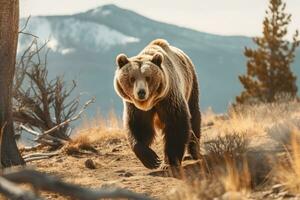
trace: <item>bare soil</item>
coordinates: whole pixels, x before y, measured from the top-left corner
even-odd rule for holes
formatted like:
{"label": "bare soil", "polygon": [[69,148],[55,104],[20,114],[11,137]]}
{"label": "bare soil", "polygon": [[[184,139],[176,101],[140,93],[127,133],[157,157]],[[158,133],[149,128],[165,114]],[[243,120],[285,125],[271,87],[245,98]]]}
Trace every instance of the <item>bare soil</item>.
{"label": "bare soil", "polygon": [[[45,160],[31,161],[29,166],[37,170],[59,177],[68,182],[91,188],[110,187],[120,187],[129,189],[139,193],[143,193],[152,197],[159,199],[166,199],[166,195],[173,189],[183,187],[184,183],[183,181],[175,178],[167,177],[160,177],[148,175],[151,171],[144,167],[130,150],[125,138],[118,139],[114,138],[93,145],[98,153],[94,153],[89,151],[81,151],[81,153],[73,155],[68,155],[64,153]],[[55,194],[47,194],[48,199],[61,199]],[[85,163],[90,161],[95,165],[95,169],[90,169]]]}
{"label": "bare soil", "polygon": [[[189,180],[183,180],[171,177],[160,176],[162,170],[149,170],[143,166],[130,149],[125,138],[109,138],[92,145],[97,151],[97,153],[89,151],[80,150],[80,153],[76,153],[68,156],[64,150],[59,155],[46,159],[31,162],[27,165],[35,169],[60,178],[67,182],[90,188],[113,187],[119,187],[127,189],[150,196],[156,199],[174,199],[175,196],[178,199],[184,199],[189,198],[188,189],[197,190],[196,186]],[[244,195],[226,192],[221,199],[282,199],[282,194],[276,195],[272,190],[271,186],[260,187]],[[56,194],[44,193],[43,196],[47,199],[67,199]],[[193,165],[196,162],[190,161],[184,161],[183,166]],[[160,144],[154,147],[161,152]],[[158,174],[158,176],[154,176],[150,174]],[[190,174],[193,176],[197,176],[197,174]],[[214,187],[213,184],[207,187]],[[295,200],[295,195],[291,197]],[[27,154],[32,152],[25,152]],[[198,181],[202,182],[199,178]]]}

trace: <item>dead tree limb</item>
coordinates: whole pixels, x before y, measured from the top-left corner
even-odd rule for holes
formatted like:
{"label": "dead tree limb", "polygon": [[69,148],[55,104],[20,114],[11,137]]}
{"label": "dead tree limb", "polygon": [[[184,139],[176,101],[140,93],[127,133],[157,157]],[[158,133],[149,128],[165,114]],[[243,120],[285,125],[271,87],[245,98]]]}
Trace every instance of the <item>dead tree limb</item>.
{"label": "dead tree limb", "polygon": [[42,153],[36,153],[28,154],[23,156],[24,159],[35,157],[45,156],[49,156],[49,157],[57,155],[61,152],[57,151],[56,152],[52,152]]}
{"label": "dead tree limb", "polygon": [[20,31],[19,29],[19,34],[23,34],[28,35],[35,38],[38,38],[36,35],[26,32],[25,31],[28,25],[29,21],[31,17],[30,15],[26,20],[25,24],[24,25]]}
{"label": "dead tree limb", "polygon": [[78,120],[84,112],[88,107],[91,104],[95,102],[95,98],[92,98],[84,104],[81,110],[74,116],[66,120],[50,129],[44,132],[40,133],[27,127],[22,124],[19,126],[20,128],[25,130],[27,133],[31,134],[35,137],[34,141],[38,142],[43,144],[46,143],[48,144],[52,142],[56,142],[52,145],[62,145],[66,143],[66,141],[62,139],[52,136],[50,134],[60,128],[67,125],[72,122]]}
{"label": "dead tree limb", "polygon": [[44,133],[40,133],[29,128],[21,124],[19,127],[22,129],[23,129],[28,133],[34,136],[35,136],[34,142],[39,142],[43,144],[47,142],[48,140],[48,143],[52,143],[50,142],[53,141],[53,145],[55,144],[54,142],[61,143],[59,144],[64,144],[65,142],[66,141],[59,138],[53,137],[55,136],[48,135]]}
{"label": "dead tree limb", "polygon": [[41,198],[39,198],[33,193],[29,191],[26,191],[20,188],[15,184],[11,182],[0,176],[0,193],[9,198],[9,199],[16,200],[24,199],[25,200],[41,200]]}
{"label": "dead tree limb", "polygon": [[20,184],[27,183],[32,185],[36,189],[51,192],[57,193],[62,195],[71,197],[72,199],[89,200],[95,200],[107,198],[120,198],[142,200],[152,200],[152,198],[124,189],[120,188],[108,189],[110,188],[100,189],[91,189],[85,188],[72,184],[63,182],[57,178],[53,177],[37,171],[26,169],[21,170],[13,171],[3,173],[3,177],[8,180],[12,182]]}
{"label": "dead tree limb", "polygon": [[70,123],[80,118],[82,114],[90,104],[94,102],[94,98],[86,103],[83,107],[83,109],[78,112],[80,104],[80,95],[74,97],[73,93],[77,85],[74,80],[68,88],[62,76],[58,76],[53,79],[49,79],[47,67],[47,56],[49,51],[46,47],[47,43],[43,44],[42,46],[38,45],[37,39],[34,39],[27,49],[23,53],[18,64],[14,83],[13,98],[14,96],[13,118],[17,128],[21,131],[24,130],[35,137],[34,141],[55,148],[61,147],[66,142],[70,140],[70,136],[72,129]]}
{"label": "dead tree limb", "polygon": [[43,146],[41,144],[37,144],[33,146],[25,146],[20,149],[21,152],[32,151],[34,151],[40,148],[41,147]]}
{"label": "dead tree limb", "polygon": [[59,150],[55,152],[39,153],[37,153],[27,154],[23,156],[23,158],[25,161],[26,162],[34,161],[43,159],[47,159],[54,156],[58,155],[62,152]]}
{"label": "dead tree limb", "polygon": [[69,122],[75,121],[80,118],[83,113],[87,108],[90,104],[94,103],[96,99],[95,98],[94,96],[93,98],[89,100],[84,104],[83,108],[79,111],[77,115],[73,117],[68,119],[60,124],[59,124],[48,130],[43,133],[43,135],[47,135],[60,128],[61,127],[66,126],[64,125],[71,123]]}
{"label": "dead tree limb", "polygon": [[52,156],[39,156],[37,157],[31,157],[24,159],[26,163],[27,163],[32,161],[43,160],[50,158]]}
{"label": "dead tree limb", "polygon": [[22,124],[21,123],[20,128],[21,128],[28,132],[28,133],[33,135],[37,137],[41,136],[41,133],[38,132],[31,129],[27,127]]}

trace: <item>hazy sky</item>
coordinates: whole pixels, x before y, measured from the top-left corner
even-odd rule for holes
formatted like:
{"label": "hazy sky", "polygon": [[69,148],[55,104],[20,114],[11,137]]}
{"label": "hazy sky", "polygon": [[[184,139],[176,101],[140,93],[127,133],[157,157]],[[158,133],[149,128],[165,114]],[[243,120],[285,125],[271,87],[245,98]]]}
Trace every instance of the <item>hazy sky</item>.
{"label": "hazy sky", "polygon": [[[20,0],[21,8],[21,16],[25,17],[29,15],[48,15],[71,14],[84,11],[104,4],[113,3],[121,7],[130,9],[135,11],[150,18],[183,26],[211,33],[214,33],[226,35],[246,35],[251,36],[261,34],[262,22],[267,6],[268,0]],[[300,29],[300,0],[285,0],[287,3],[287,11],[293,14],[292,20],[293,20],[290,30]]]}

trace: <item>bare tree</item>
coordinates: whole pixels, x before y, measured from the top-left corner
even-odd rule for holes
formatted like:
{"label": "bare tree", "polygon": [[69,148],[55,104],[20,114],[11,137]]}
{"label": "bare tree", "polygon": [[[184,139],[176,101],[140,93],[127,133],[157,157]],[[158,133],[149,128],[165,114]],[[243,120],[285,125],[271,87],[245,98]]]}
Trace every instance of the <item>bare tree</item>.
{"label": "bare tree", "polygon": [[14,130],[12,116],[12,90],[13,80],[15,69],[16,57],[16,53],[18,38],[19,10],[19,0],[0,0],[0,126],[2,131],[0,133],[1,142],[0,149],[0,153],[1,163],[3,167],[8,167],[14,165],[25,164],[19,152],[15,141],[14,134]]}
{"label": "bare tree", "polygon": [[[77,120],[82,112],[77,113],[79,108],[79,96],[72,97],[72,93],[76,87],[75,80],[68,88],[62,76],[58,76],[51,80],[48,75],[47,62],[48,49],[46,47],[46,43],[40,47],[36,39],[35,39],[23,53],[17,66],[17,70],[15,78],[13,97],[14,97],[14,102],[13,117],[15,122],[20,125],[21,128],[36,136],[36,142],[37,142],[57,147],[61,146],[66,141],[70,140],[70,132],[71,134],[70,122]],[[88,101],[88,104],[92,103],[94,101]],[[84,106],[84,111],[88,105]]]}

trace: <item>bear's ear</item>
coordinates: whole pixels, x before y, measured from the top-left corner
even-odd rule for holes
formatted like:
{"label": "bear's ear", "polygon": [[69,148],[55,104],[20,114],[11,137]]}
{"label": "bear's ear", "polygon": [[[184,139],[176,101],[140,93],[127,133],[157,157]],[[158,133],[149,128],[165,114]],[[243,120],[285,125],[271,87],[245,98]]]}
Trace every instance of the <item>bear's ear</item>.
{"label": "bear's ear", "polygon": [[161,66],[163,59],[163,55],[160,53],[156,53],[151,60],[151,62],[160,67],[161,67]]}
{"label": "bear's ear", "polygon": [[128,57],[124,54],[119,54],[116,59],[116,64],[117,64],[119,68],[121,68],[125,65],[129,63]]}

